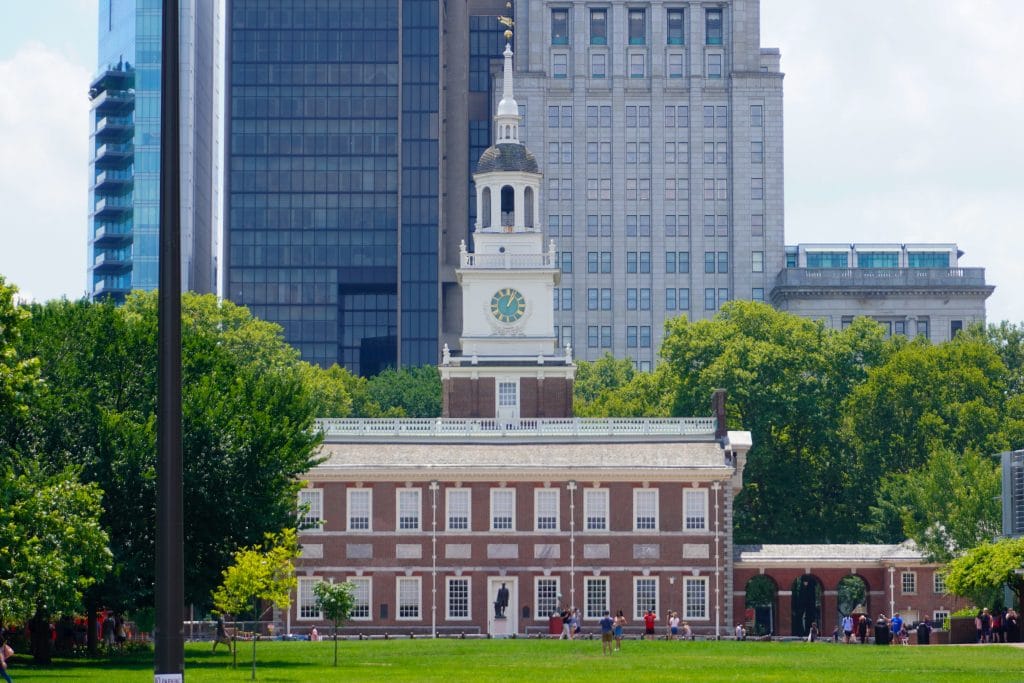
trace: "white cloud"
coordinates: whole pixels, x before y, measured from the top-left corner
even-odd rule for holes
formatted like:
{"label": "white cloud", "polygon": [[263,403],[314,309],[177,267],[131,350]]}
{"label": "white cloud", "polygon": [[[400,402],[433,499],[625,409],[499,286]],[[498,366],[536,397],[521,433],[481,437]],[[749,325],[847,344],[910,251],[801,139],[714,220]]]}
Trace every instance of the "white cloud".
{"label": "white cloud", "polygon": [[75,299],[83,294],[85,287],[88,144],[89,140],[87,91],[90,75],[86,69],[42,44],[30,43],[19,48],[11,58],[0,62],[0,151],[0,206],[4,206],[0,242],[0,275],[42,300],[64,296]]}
{"label": "white cloud", "polygon": [[1024,163],[1024,135],[1021,112],[1024,107],[1024,80],[1018,76],[1024,64],[1018,45],[1024,43],[1024,4],[1016,0],[977,0],[973,2],[895,0],[855,3],[836,3],[817,0],[762,0],[762,45],[780,47],[785,78],[786,154],[786,242],[956,241],[966,254],[961,265],[986,267],[986,279],[998,289],[988,301],[988,320],[1024,321],[1024,299],[1015,293],[1024,271],[1020,256],[1024,251]]}

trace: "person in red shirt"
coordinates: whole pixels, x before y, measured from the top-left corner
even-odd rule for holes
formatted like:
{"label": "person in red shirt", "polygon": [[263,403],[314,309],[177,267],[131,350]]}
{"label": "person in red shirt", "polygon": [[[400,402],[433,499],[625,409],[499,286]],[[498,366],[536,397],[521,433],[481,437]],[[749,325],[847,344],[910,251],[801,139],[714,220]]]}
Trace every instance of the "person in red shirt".
{"label": "person in red shirt", "polygon": [[655,635],[655,626],[657,619],[657,617],[653,610],[647,610],[643,618],[645,627],[645,638],[654,639]]}

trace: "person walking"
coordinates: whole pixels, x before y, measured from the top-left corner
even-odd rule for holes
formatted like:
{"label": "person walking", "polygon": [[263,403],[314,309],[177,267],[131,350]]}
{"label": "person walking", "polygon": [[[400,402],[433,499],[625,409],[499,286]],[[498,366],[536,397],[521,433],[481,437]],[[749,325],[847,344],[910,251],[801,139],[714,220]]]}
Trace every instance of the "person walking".
{"label": "person walking", "polygon": [[232,647],[231,641],[226,632],[226,628],[222,617],[219,613],[216,617],[215,631],[212,652],[216,652],[216,648],[218,644],[223,643],[227,645],[229,653],[231,651]]}
{"label": "person walking", "polygon": [[623,631],[626,621],[623,611],[619,610],[614,620],[613,634],[615,641],[615,651],[621,651],[621,644],[623,636]]}
{"label": "person walking", "polygon": [[0,639],[0,677],[2,677],[6,683],[13,683],[13,682],[7,670],[7,661],[14,653],[12,648],[4,641]]}
{"label": "person walking", "polygon": [[854,628],[854,621],[851,615],[847,614],[842,619],[842,629],[844,636],[844,643],[850,643]]}
{"label": "person walking", "polygon": [[613,635],[614,621],[609,611],[605,611],[603,617],[599,622],[600,626],[602,646],[602,654],[612,654],[613,650]]}

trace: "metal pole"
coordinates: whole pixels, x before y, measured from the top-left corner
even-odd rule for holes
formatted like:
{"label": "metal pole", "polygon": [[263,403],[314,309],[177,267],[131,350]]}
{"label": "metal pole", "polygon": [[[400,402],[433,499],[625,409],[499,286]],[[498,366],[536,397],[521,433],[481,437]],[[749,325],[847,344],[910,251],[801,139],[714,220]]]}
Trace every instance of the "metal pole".
{"label": "metal pole", "polygon": [[432,559],[431,582],[431,638],[437,638],[437,626],[436,622],[437,616],[436,584],[437,568],[437,501],[439,486],[439,482],[435,480],[430,483],[429,488],[432,493]]}
{"label": "metal pole", "polygon": [[158,429],[156,563],[155,683],[177,683],[183,681],[184,657],[183,618],[184,614],[181,407],[181,270],[180,237],[179,57],[179,0],[163,0],[162,19],[160,140],[160,204],[158,334]]}

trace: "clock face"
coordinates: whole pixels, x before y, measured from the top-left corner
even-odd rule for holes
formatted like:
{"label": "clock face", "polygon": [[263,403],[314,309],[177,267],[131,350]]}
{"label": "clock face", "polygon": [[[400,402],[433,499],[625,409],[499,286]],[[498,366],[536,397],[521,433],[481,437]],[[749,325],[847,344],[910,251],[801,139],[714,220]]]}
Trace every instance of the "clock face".
{"label": "clock face", "polygon": [[496,320],[502,323],[513,323],[519,320],[523,315],[526,309],[526,304],[525,299],[521,293],[513,288],[503,288],[495,293],[492,297],[490,305],[490,309],[492,314]]}

